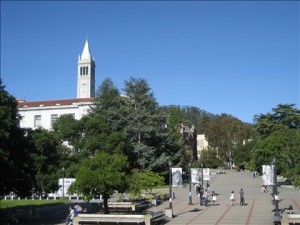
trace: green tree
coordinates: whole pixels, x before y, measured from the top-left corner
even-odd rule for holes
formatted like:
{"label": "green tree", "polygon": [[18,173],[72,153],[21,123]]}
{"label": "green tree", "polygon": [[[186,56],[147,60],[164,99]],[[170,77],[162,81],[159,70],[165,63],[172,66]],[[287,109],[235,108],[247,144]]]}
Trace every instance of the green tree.
{"label": "green tree", "polygon": [[252,151],[251,160],[251,165],[258,170],[261,170],[261,165],[271,163],[273,157],[277,157],[276,163],[277,169],[277,173],[293,179],[297,184],[297,179],[300,175],[299,156],[299,149],[300,143],[299,139],[300,127],[300,110],[295,107],[295,104],[280,104],[273,108],[271,113],[256,115],[254,125],[258,140]]}
{"label": "green tree", "polygon": [[167,119],[161,112],[159,107],[149,86],[145,80],[131,77],[129,81],[124,81],[124,94],[120,95],[118,90],[114,85],[110,79],[105,79],[98,90],[98,95],[96,99],[96,106],[91,109],[91,115],[103,115],[105,122],[113,131],[124,133],[133,147],[133,151],[129,151],[125,153],[130,160],[130,167],[147,169],[148,168],[156,171],[160,171],[168,172],[164,167],[168,164],[168,160],[178,151],[178,147],[174,138],[166,127]]}
{"label": "green tree", "polygon": [[58,171],[61,171],[61,154],[59,150],[60,145],[56,137],[55,132],[42,129],[36,129],[32,135],[32,141],[34,145],[34,150],[31,156],[34,162],[35,175],[36,185],[36,190],[41,191],[49,192],[53,192],[57,190],[58,186],[57,182],[59,177]]}
{"label": "green tree", "polygon": [[180,132],[179,132],[181,127],[182,121],[182,117],[181,113],[180,108],[175,106],[171,106],[170,108],[170,112],[168,116],[168,126],[172,134],[179,140],[181,137]]}
{"label": "green tree", "polygon": [[153,188],[157,187],[161,185],[164,185],[164,178],[158,174],[153,172],[149,170],[145,170],[143,171],[135,169],[133,172],[131,181],[130,186],[130,191],[131,193],[140,197],[143,190],[148,191],[151,195],[152,197],[152,192]]}
{"label": "green tree", "polygon": [[131,77],[129,81],[125,81],[125,85],[124,89],[126,97],[124,99],[126,102],[124,109],[124,115],[126,119],[126,125],[123,129],[133,144],[135,153],[137,156],[137,162],[136,167],[139,167],[143,169],[150,169],[154,171],[160,171],[165,170],[165,166],[167,165],[170,158],[174,158],[175,154],[179,149],[175,142],[174,138],[166,127],[167,120],[161,112],[159,108],[153,93],[147,82],[143,79]]}
{"label": "green tree", "polygon": [[71,115],[66,114],[68,115],[61,115],[53,125],[53,129],[57,135],[57,137],[60,142],[60,144],[65,146],[65,148],[63,148],[64,152],[64,153],[69,154],[76,155],[80,153],[81,139],[84,136],[83,131],[82,124]]}
{"label": "green tree", "polygon": [[130,161],[132,165],[135,158],[132,155],[132,148],[131,144],[129,140],[124,133],[117,131],[112,130],[112,128],[107,124],[105,119],[102,115],[98,114],[93,114],[83,117],[80,121],[83,125],[83,129],[84,135],[81,140],[82,146],[81,144],[82,157],[91,157],[99,151],[104,152],[111,153],[124,154],[128,156],[128,157],[132,157]]}
{"label": "green tree", "polygon": [[17,103],[16,99],[12,95],[6,91],[5,87],[0,77],[0,148],[0,169],[1,173],[0,188],[0,195],[7,194],[7,193],[13,191],[20,195],[24,195],[28,194],[31,188],[31,169],[32,167],[30,159],[29,148],[26,137],[26,130],[20,128],[19,124],[20,122],[20,115],[18,114]]}
{"label": "green tree", "polygon": [[91,108],[90,112],[92,115],[97,114],[98,114],[102,115],[105,120],[106,124],[114,131],[121,131],[124,126],[125,120],[124,122],[124,117],[122,109],[124,106],[124,97],[121,96],[119,91],[110,78],[105,78],[99,87],[97,93],[95,104],[96,105]]}
{"label": "green tree", "polygon": [[250,163],[252,151],[256,143],[255,139],[247,142],[245,144],[241,144],[238,146],[237,147],[234,152],[233,155],[234,164],[240,168],[244,169],[245,168],[250,169],[248,170],[253,170],[256,168],[252,168]]}
{"label": "green tree", "polygon": [[273,108],[271,113],[256,115],[255,116],[255,129],[258,134],[262,138],[268,137],[271,133],[277,130],[280,130],[284,128],[295,129],[300,129],[300,110],[295,107],[295,104],[280,104],[276,106],[278,107]]}
{"label": "green tree", "polygon": [[236,148],[252,137],[252,127],[248,124],[244,123],[236,118],[226,114],[222,114],[212,118],[207,122],[207,126],[205,129],[205,134],[208,140],[210,146],[214,149],[218,149],[218,155],[223,161],[225,163],[231,168],[233,164],[233,155]]}
{"label": "green tree", "polygon": [[285,128],[285,129],[275,131],[267,137],[258,141],[254,148],[252,152],[252,163],[259,172],[261,169],[261,165],[270,164],[273,157],[276,157],[276,161],[277,173],[293,179],[300,175],[300,168],[299,164],[300,160],[299,148],[300,144],[300,131],[298,130]]}
{"label": "green tree", "polygon": [[76,181],[72,184],[69,190],[70,193],[76,193],[81,194],[87,198],[87,199],[91,199],[97,195],[102,195],[104,204],[104,213],[109,214],[108,204],[107,203],[109,198],[116,191],[123,193],[128,190],[129,184],[128,166],[127,157],[123,155],[117,154],[110,154],[103,152],[99,152],[92,157],[88,159],[84,160],[76,177]]}
{"label": "green tree", "polygon": [[222,165],[223,164],[221,159],[218,157],[217,150],[211,148],[207,148],[209,149],[202,150],[199,162],[197,165],[197,167],[200,167],[200,165],[205,164],[206,167],[209,168],[216,168]]}

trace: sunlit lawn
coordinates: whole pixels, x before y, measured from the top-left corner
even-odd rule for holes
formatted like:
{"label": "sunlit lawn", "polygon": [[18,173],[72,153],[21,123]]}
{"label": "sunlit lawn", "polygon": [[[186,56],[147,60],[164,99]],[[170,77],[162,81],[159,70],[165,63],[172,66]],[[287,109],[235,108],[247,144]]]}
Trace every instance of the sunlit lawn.
{"label": "sunlit lawn", "polygon": [[14,207],[25,206],[43,206],[57,204],[64,204],[68,202],[70,200],[65,199],[49,200],[40,200],[38,199],[34,200],[30,199],[26,200],[2,200],[4,199],[0,200],[0,209],[10,208]]}

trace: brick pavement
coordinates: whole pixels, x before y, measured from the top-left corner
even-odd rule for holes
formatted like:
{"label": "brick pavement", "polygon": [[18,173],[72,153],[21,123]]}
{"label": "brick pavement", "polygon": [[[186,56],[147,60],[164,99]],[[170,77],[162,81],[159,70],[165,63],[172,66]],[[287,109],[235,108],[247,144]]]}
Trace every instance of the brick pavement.
{"label": "brick pavement", "polygon": [[[167,222],[168,225],[193,225],[197,224],[210,225],[233,225],[237,224],[254,225],[270,225],[274,224],[273,218],[274,214],[274,205],[272,205],[272,187],[268,188],[269,192],[265,193],[261,193],[261,185],[262,181],[261,177],[253,178],[252,173],[245,173],[242,175],[238,172],[228,170],[225,174],[213,174],[210,181],[211,187],[218,195],[217,204],[216,206],[212,206],[210,201],[209,206],[200,206],[198,197],[196,196],[194,187],[192,187],[193,198],[192,199],[193,205],[188,205],[188,195],[189,187],[188,185],[182,188],[174,188],[172,189],[175,194],[175,198],[173,200],[173,210],[174,218]],[[278,187],[279,197],[279,209],[287,208],[290,204],[295,209],[300,210],[300,190],[282,187]],[[246,206],[239,206],[239,191],[242,187],[245,193]],[[234,191],[236,197],[235,206],[230,206],[230,202],[229,198],[231,191]],[[164,202],[164,203],[155,207],[152,207],[152,210],[163,210],[168,207],[169,202]]]}

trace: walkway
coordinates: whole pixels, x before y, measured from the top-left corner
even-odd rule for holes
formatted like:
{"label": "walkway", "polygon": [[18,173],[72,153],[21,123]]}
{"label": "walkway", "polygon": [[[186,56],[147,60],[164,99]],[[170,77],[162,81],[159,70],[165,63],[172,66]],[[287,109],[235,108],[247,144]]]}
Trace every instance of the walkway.
{"label": "walkway", "polygon": [[[196,196],[194,187],[192,187],[193,198],[192,199],[193,205],[188,205],[188,194],[189,188],[188,186],[181,188],[173,188],[173,192],[175,193],[175,197],[173,200],[173,210],[174,218],[166,224],[170,225],[232,225],[237,224],[242,225],[273,225],[274,207],[272,204],[272,187],[269,187],[269,193],[261,193],[261,181],[262,183],[261,177],[253,178],[252,173],[244,173],[243,176],[240,172],[230,171],[226,171],[226,174],[216,174],[211,176],[210,186],[218,194],[218,198],[216,206],[211,205],[211,201],[208,207],[200,206],[198,197]],[[278,187],[279,197],[281,200],[279,203],[279,209],[287,208],[290,204],[295,209],[300,210],[300,190],[298,189],[284,188]],[[242,187],[245,194],[246,206],[239,206],[239,191]],[[231,191],[234,191],[236,198],[235,206],[230,206],[230,202],[229,198]],[[161,205],[154,207],[153,210],[162,210],[169,206],[167,201]]]}

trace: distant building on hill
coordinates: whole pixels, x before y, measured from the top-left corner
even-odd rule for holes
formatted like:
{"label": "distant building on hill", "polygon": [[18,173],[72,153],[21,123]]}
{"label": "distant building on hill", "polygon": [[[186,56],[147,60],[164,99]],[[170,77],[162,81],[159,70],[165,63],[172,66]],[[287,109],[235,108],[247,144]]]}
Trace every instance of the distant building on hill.
{"label": "distant building on hill", "polygon": [[197,137],[197,154],[199,159],[203,150],[207,150],[209,146],[209,144],[205,136],[205,134],[198,134]]}

